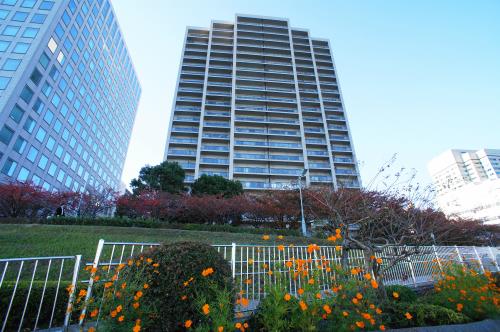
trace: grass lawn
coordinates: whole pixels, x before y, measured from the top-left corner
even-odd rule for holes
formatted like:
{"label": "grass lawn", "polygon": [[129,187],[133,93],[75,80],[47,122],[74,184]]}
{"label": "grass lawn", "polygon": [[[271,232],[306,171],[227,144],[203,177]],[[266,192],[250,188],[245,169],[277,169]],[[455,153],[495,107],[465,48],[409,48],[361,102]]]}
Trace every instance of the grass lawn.
{"label": "grass lawn", "polygon": [[305,238],[288,236],[281,240],[277,240],[274,234],[269,241],[262,240],[262,236],[256,234],[181,230],[126,227],[92,226],[66,225],[13,224],[0,224],[0,258],[70,255],[82,254],[85,261],[93,259],[99,238],[109,241],[152,242],[161,242],[166,243],[182,241],[197,241],[212,244],[229,244],[233,242],[240,244],[273,244],[277,242],[285,244],[305,244],[311,242],[322,243],[317,239],[309,241]]}

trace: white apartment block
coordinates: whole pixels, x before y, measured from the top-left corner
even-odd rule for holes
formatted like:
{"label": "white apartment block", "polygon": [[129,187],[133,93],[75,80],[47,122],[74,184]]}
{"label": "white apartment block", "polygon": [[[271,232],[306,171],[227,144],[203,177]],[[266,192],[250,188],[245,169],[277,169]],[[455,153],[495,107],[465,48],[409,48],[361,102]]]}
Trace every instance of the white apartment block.
{"label": "white apartment block", "polygon": [[500,149],[483,149],[478,151],[468,150],[449,150],[430,161],[428,167],[437,191],[437,204],[446,215],[478,219],[490,224],[500,223]]}
{"label": "white apartment block", "polygon": [[236,15],[235,22],[212,21],[210,28],[191,27],[187,28],[165,151],[165,160],[178,162],[186,171],[186,181],[191,182],[203,174],[214,174],[241,181],[245,189],[255,190],[288,187],[304,170],[308,170],[305,180],[307,185],[328,185],[339,187],[359,188],[361,183],[352,141],[329,41],[310,37],[308,30],[291,28],[287,19]]}

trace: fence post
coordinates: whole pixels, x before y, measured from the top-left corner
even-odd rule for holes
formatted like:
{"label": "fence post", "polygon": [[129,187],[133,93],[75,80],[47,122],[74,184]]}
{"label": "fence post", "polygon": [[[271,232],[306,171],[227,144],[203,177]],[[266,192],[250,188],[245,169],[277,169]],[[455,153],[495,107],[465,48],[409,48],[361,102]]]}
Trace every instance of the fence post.
{"label": "fence post", "polygon": [[496,257],[497,256],[493,254],[493,250],[492,250],[491,246],[488,246],[489,251],[491,256],[492,261],[495,266],[497,270],[497,272],[500,272],[500,268],[497,261]]}
{"label": "fence post", "polygon": [[413,265],[410,257],[407,257],[409,264],[411,274],[414,287],[416,288],[416,277],[415,277]]}
{"label": "fence post", "polygon": [[231,266],[233,280],[235,278],[236,262],[236,243],[233,242],[232,244],[231,257]]}
{"label": "fence post", "polygon": [[70,289],[71,289],[71,292],[69,296],[64,322],[63,329],[65,331],[67,331],[70,322],[71,314],[73,310],[73,302],[75,297],[76,287],[81,261],[82,255],[76,255],[75,260],[72,278]]}
{"label": "fence post", "polygon": [[485,272],[485,270],[480,257],[477,251],[476,246],[473,246],[474,251],[479,262],[480,266],[481,269],[484,274]]}
{"label": "fence post", "polygon": [[463,259],[457,246],[456,244],[455,246],[454,246],[457,253],[458,258],[460,263],[463,265],[465,265]]}
{"label": "fence post", "polygon": [[436,260],[438,264],[438,266],[441,272],[443,272],[443,271],[440,259],[437,252],[435,245],[433,245],[433,250],[436,257]]}
{"label": "fence post", "polygon": [[101,254],[104,246],[104,239],[100,239],[97,246],[96,253],[92,266],[92,268],[89,281],[86,295],[84,304],[79,320],[79,325],[82,326],[84,321],[87,307],[87,304],[91,296],[94,279],[99,263]]}

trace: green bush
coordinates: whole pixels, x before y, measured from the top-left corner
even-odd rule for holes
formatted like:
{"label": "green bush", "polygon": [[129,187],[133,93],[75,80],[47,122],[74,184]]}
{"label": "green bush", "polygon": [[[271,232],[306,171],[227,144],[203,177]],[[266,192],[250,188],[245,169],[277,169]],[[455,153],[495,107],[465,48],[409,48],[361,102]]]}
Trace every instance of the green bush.
{"label": "green bush", "polygon": [[[385,287],[387,294],[388,298],[394,301],[403,302],[413,302],[417,300],[417,295],[415,291],[411,288],[406,286],[400,285],[391,285]],[[393,295],[394,292],[398,294],[400,296],[396,299]]]}
{"label": "green bush", "polygon": [[[64,319],[68,301],[68,294],[66,287],[71,283],[68,281],[61,281],[58,289],[57,282],[47,282],[39,319],[36,328],[48,328],[57,291],[57,300],[54,312],[54,318],[52,322],[52,327],[57,327],[62,326]],[[17,330],[21,319],[29,289],[30,282],[20,282],[17,287],[13,303],[9,315],[6,327],[6,331]],[[33,283],[22,326],[31,330],[34,327],[42,295],[44,283],[39,280]],[[0,315],[2,323],[11,299],[14,286],[14,282],[4,282],[0,290]]]}
{"label": "green bush", "polygon": [[[444,325],[461,324],[471,322],[470,318],[462,314],[440,306],[424,303],[403,303],[387,302],[381,307],[387,320],[387,326],[394,328],[416,327],[425,326],[431,326]],[[407,313],[411,314],[411,318],[407,317]]]}
{"label": "green bush", "polygon": [[[231,269],[227,261],[212,247],[204,244],[187,242],[180,242],[151,249],[145,256],[158,263],[157,273],[152,273],[148,278],[150,282],[150,288],[144,293],[143,302],[155,307],[156,316],[152,321],[155,330],[166,331],[178,330],[186,320],[191,320],[195,327],[202,319],[203,315],[199,301],[201,297],[208,299],[216,298],[220,292],[231,292],[231,298],[234,298],[234,292]],[[202,272],[210,268],[214,272],[203,277]],[[233,309],[231,300],[231,308],[227,311],[232,317]]]}

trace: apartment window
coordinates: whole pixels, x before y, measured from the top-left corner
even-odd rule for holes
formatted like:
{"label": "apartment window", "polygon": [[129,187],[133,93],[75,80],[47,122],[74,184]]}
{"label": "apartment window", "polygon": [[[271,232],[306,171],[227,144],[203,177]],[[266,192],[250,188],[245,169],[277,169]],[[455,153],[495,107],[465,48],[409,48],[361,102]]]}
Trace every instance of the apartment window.
{"label": "apartment window", "polygon": [[36,139],[41,143],[43,143],[44,139],[46,135],[46,132],[41,126],[38,130],[36,135],[35,136]]}
{"label": "apartment window", "polygon": [[40,65],[45,69],[47,69],[48,65],[50,61],[50,59],[46,53],[44,51],[41,56],[39,60]]}
{"label": "apartment window", "polygon": [[24,126],[23,127],[27,132],[31,134],[33,131],[36,125],[35,119],[34,121],[31,117],[28,117],[25,122]]}
{"label": "apartment window", "polygon": [[29,104],[32,98],[34,93],[33,92],[30,88],[26,85],[22,91],[20,95],[20,98],[28,104]]}
{"label": "apartment window", "polygon": [[2,33],[3,35],[8,36],[16,36],[21,27],[17,26],[11,26],[9,25],[5,27]]}
{"label": "apartment window", "polygon": [[38,167],[43,170],[45,170],[46,167],[48,163],[48,158],[44,155],[42,154],[38,163]]}
{"label": "apartment window", "polygon": [[49,110],[48,109],[44,116],[44,121],[48,124],[50,125],[54,117],[54,114]]}
{"label": "apartment window", "polygon": [[16,5],[17,1],[18,0],[3,0],[2,3],[2,4],[12,6]]}
{"label": "apartment window", "polygon": [[41,6],[40,4],[39,9],[44,10],[51,10],[54,4],[54,1],[42,1]]}
{"label": "apartment window", "polygon": [[20,42],[18,43],[17,43],[13,50],[13,53],[20,54],[26,54],[31,44]]}
{"label": "apartment window", "polygon": [[35,68],[32,73],[30,77],[31,80],[37,87],[41,81],[43,76],[38,69]]}
{"label": "apartment window", "polygon": [[62,39],[62,38],[64,34],[64,30],[60,24],[58,24],[55,29],[55,32],[58,38],[61,39]]}
{"label": "apartment window", "polygon": [[25,22],[26,18],[28,17],[28,13],[26,12],[20,12],[18,11],[13,15],[11,19],[12,21]]}
{"label": "apartment window", "polygon": [[41,100],[42,99],[38,98],[37,99],[33,105],[32,108],[36,113],[41,114],[43,112],[45,105]]}
{"label": "apartment window", "polygon": [[29,174],[29,170],[23,167],[21,167],[21,168],[18,175],[17,180],[21,182],[25,182],[28,178]]}
{"label": "apartment window", "polygon": [[7,17],[10,12],[11,11],[0,9],[0,20],[4,20]]}
{"label": "apartment window", "polygon": [[38,152],[38,151],[35,147],[31,146],[26,157],[27,159],[33,163],[35,162]]}
{"label": "apartment window", "polygon": [[15,171],[17,164],[16,162],[9,158],[4,164],[1,171],[2,173],[7,175],[8,176],[12,176]]}
{"label": "apartment window", "polygon": [[0,76],[0,90],[4,90],[7,88],[9,81],[10,83],[10,78],[8,77],[6,77]]}
{"label": "apartment window", "polygon": [[23,109],[22,109],[16,104],[11,111],[9,117],[15,121],[17,123],[19,123],[21,120],[24,114],[25,113]]}
{"label": "apartment window", "polygon": [[34,39],[36,37],[39,30],[40,29],[36,28],[26,27],[24,31],[22,37]]}
{"label": "apartment window", "polygon": [[9,41],[0,41],[0,52],[5,52],[9,46],[10,44],[10,42]]}
{"label": "apartment window", "polygon": [[22,154],[24,151],[26,147],[27,143],[25,139],[24,139],[20,136],[19,135],[14,144],[13,149],[13,150],[20,154]]}
{"label": "apartment window", "polygon": [[33,175],[31,180],[33,183],[34,184],[37,186],[39,186],[41,182],[41,178],[36,175]]}
{"label": "apartment window", "polygon": [[8,145],[10,142],[14,134],[14,132],[11,128],[6,125],[4,125],[0,131],[0,142],[5,143],[3,144]]}
{"label": "apartment window", "polygon": [[65,173],[62,169],[60,169],[58,174],[57,177],[57,181],[61,183],[62,183],[63,179],[64,179]]}
{"label": "apartment window", "polygon": [[55,145],[56,142],[55,139],[51,136],[50,135],[47,141],[46,146],[49,151],[53,151],[53,149]]}
{"label": "apartment window", "polygon": [[3,70],[10,71],[16,71],[19,66],[21,62],[21,60],[19,59],[14,59],[8,58],[5,62],[2,68]]}
{"label": "apartment window", "polygon": [[21,6],[21,7],[28,8],[33,8],[37,0],[24,0]]}
{"label": "apartment window", "polygon": [[53,177],[55,174],[57,169],[57,165],[56,164],[52,162],[48,170],[48,174]]}
{"label": "apartment window", "polygon": [[42,93],[47,97],[49,96],[52,90],[52,86],[47,82],[45,82],[41,90]]}
{"label": "apartment window", "polygon": [[35,14],[32,18],[30,22],[33,23],[38,24],[42,24],[44,23],[47,16],[46,14]]}

